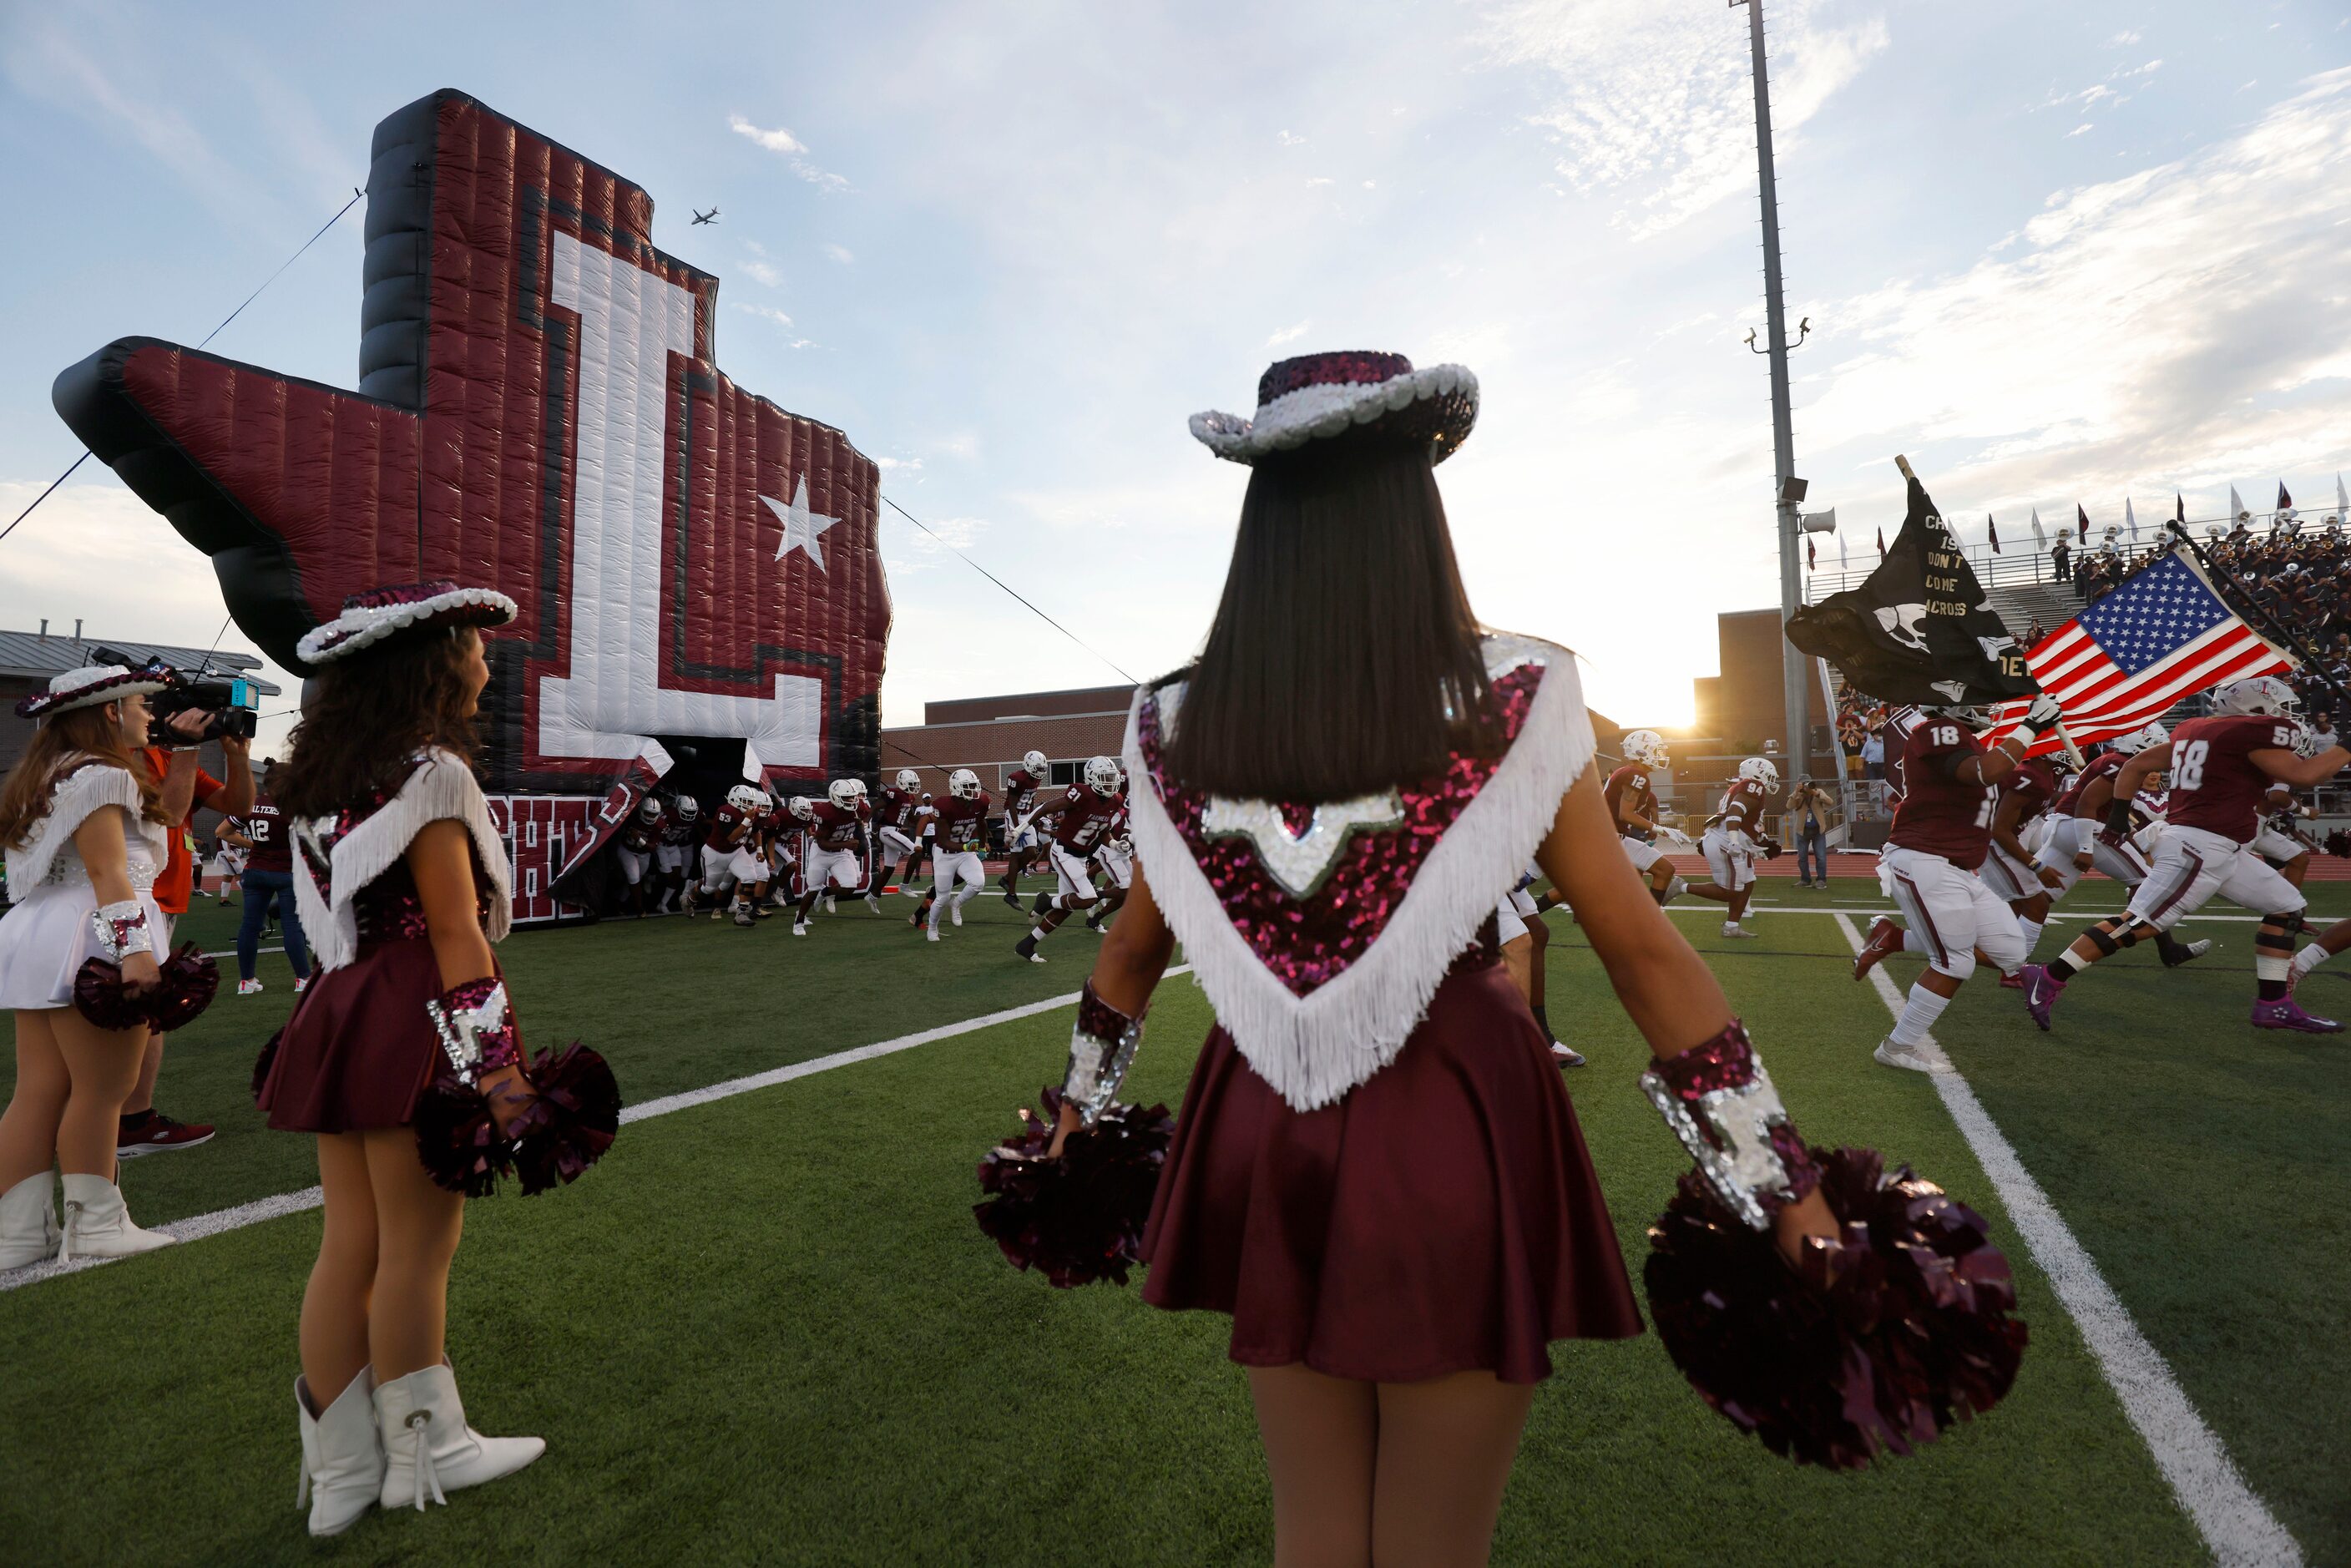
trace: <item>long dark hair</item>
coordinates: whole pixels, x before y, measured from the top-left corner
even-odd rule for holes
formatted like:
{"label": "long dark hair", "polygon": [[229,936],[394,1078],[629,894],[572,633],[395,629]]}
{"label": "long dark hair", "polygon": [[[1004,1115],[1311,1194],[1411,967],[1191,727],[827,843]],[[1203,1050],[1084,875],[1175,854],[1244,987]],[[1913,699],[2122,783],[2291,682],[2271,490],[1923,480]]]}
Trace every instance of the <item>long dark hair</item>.
{"label": "long dark hair", "polygon": [[321,666],[290,739],[291,754],[270,770],[269,788],[273,802],[288,817],[320,817],[397,790],[413,770],[414,754],[427,747],[442,747],[472,765],[479,746],[463,674],[477,633],[465,627],[418,637],[394,638],[383,645]]}
{"label": "long dark hair", "polygon": [[1499,744],[1483,707],[1488,690],[1478,623],[1463,589],[1426,443],[1359,435],[1321,440],[1259,462],[1253,470],[1219,606],[1178,711],[1165,757],[1170,774],[1190,788],[1224,795],[1309,802],[1344,799],[1437,775],[1456,749],[1490,754]]}

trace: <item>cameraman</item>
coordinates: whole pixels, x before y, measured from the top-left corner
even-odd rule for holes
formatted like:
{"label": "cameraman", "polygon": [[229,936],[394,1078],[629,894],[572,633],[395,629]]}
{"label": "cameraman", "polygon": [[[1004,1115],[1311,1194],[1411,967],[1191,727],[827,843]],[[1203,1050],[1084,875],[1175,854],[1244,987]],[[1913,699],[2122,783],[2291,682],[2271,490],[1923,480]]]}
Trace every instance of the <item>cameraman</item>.
{"label": "cameraman", "polygon": [[[152,727],[150,746],[142,753],[161,784],[161,807],[170,822],[168,861],[154,884],[153,895],[166,925],[157,951],[169,954],[172,928],[190,906],[194,870],[193,818],[196,810],[206,809],[238,817],[250,810],[255,792],[249,764],[250,739],[233,733],[218,734],[228,780],[217,779],[203,769],[197,747],[217,726],[218,713],[188,706]],[[118,1159],[194,1146],[214,1136],[213,1125],[184,1124],[154,1111],[153,1098],[166,1036],[151,1031],[138,1079],[121,1111],[116,1152]]]}

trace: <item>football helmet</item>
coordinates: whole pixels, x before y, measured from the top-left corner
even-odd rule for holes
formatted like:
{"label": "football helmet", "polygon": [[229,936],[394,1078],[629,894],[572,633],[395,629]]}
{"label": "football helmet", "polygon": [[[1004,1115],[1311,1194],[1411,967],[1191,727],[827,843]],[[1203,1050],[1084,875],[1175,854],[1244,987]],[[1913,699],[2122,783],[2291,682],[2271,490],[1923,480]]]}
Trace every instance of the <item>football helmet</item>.
{"label": "football helmet", "polygon": [[853,812],[865,792],[862,780],[852,778],[832,780],[828,786],[828,798],[838,810]]}
{"label": "football helmet", "polygon": [[1041,750],[1030,749],[1024,754],[1021,767],[1034,778],[1041,781],[1049,777],[1050,760]]}
{"label": "football helmet", "polygon": [[971,800],[978,799],[982,792],[981,781],[976,772],[967,768],[958,768],[950,774],[947,783],[948,794],[955,799]]}
{"label": "football helmet", "polygon": [[2223,715],[2285,716],[2299,702],[2291,685],[2275,676],[2262,675],[2240,680],[2219,686],[2213,695],[2216,712]]}
{"label": "football helmet", "polygon": [[1096,756],[1088,760],[1084,768],[1084,779],[1087,786],[1104,798],[1111,798],[1117,795],[1122,776],[1118,762],[1107,756]]}
{"label": "football helmet", "polygon": [[1757,757],[1745,759],[1739,766],[1737,778],[1758,784],[1768,793],[1774,792],[1779,789],[1780,778],[1776,765],[1767,758]]}
{"label": "football helmet", "polygon": [[757,786],[747,783],[741,783],[729,788],[726,798],[727,804],[737,812],[747,814],[755,813],[767,799],[765,791]]}
{"label": "football helmet", "polygon": [[2168,743],[2169,737],[2168,731],[2158,720],[2138,729],[2114,738],[2110,743],[2115,749],[2132,755]]}
{"label": "football helmet", "polygon": [[920,789],[920,775],[913,768],[902,768],[894,775],[893,787],[901,792],[914,793]]}
{"label": "football helmet", "polygon": [[641,821],[649,824],[658,821],[663,814],[663,809],[659,798],[648,794],[641,803],[637,812]]}
{"label": "football helmet", "polygon": [[1669,752],[1665,738],[1653,729],[1639,729],[1625,734],[1621,743],[1623,755],[1627,761],[1653,769],[1662,769],[1669,766]]}
{"label": "football helmet", "polygon": [[811,820],[814,801],[810,798],[795,796],[786,801],[786,810],[788,815],[797,820],[804,821]]}
{"label": "football helmet", "polygon": [[691,795],[680,795],[675,799],[674,809],[680,821],[691,822],[698,819],[700,809],[698,800]]}

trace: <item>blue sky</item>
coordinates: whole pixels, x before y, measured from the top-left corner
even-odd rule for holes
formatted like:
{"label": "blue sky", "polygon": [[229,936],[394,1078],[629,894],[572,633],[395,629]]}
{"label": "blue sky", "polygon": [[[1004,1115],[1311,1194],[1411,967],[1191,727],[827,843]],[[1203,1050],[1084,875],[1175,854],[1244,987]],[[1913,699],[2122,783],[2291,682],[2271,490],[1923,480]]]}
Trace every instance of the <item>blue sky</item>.
{"label": "blue sky", "polygon": [[[1744,12],[1713,0],[1527,0],[1496,4],[635,5],[581,0],[555,13],[486,5],[16,5],[0,20],[0,185],[16,239],[0,286],[0,513],[12,517],[78,450],[47,403],[55,371],[126,332],[197,341],[361,183],[374,121],[435,87],[458,87],[646,186],[664,247],[721,276],[717,358],[742,384],[842,429],[885,465],[884,490],[1137,675],[1180,663],[1206,630],[1245,475],[1190,441],[1189,413],[1245,407],[1269,359],[1319,348],[1377,348],[1470,365],[1485,388],[1479,430],[1441,473],[1474,602],[1488,621],[1565,641],[1586,655],[1593,704],[1628,722],[1686,719],[1691,676],[1714,670],[1713,614],[1777,601],[1766,373],[1740,340],[1762,318]],[[1891,454],[1907,451],[1947,510],[2024,532],[2026,513],[2160,516],[2174,488],[2213,513],[2232,482],[2260,506],[2282,475],[2308,508],[2350,467],[2351,31],[2339,3],[1928,4],[1922,0],[1782,0],[1771,8],[1790,311],[1815,324],[1794,364],[1798,468],[1844,522],[1857,561],[1900,509]],[[0,617],[207,643],[223,616],[208,567],[93,464],[0,548]],[[883,535],[897,608],[884,716],[914,722],[924,699],[1115,678],[894,517]],[[341,385],[355,380],[360,235],[355,210],[214,343],[215,351]]]}

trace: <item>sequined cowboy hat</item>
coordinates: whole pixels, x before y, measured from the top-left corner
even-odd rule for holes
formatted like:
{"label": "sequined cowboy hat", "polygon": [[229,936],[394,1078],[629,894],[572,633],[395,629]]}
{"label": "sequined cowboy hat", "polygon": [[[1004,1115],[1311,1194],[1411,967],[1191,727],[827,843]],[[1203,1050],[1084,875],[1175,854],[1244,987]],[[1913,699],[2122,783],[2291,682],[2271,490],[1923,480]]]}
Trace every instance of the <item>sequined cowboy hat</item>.
{"label": "sequined cowboy hat", "polygon": [[511,622],[518,612],[515,600],[493,590],[465,588],[447,579],[385,587],[347,597],[341,614],[305,633],[297,645],[297,653],[306,664],[316,665],[345,657],[399,636],[447,628],[496,626]]}
{"label": "sequined cowboy hat", "polygon": [[1193,434],[1220,457],[1249,465],[1271,453],[1354,430],[1376,429],[1380,434],[1428,439],[1433,462],[1441,462],[1458,447],[1474,425],[1478,402],[1478,380],[1465,366],[1448,364],[1416,371],[1406,356],[1370,351],[1342,351],[1309,355],[1274,362],[1260,378],[1255,413],[1249,418],[1214,411],[1193,414],[1188,424]]}
{"label": "sequined cowboy hat", "polygon": [[147,695],[164,690],[169,682],[153,667],[133,671],[118,664],[86,666],[54,675],[47,691],[37,691],[19,700],[14,709],[19,716],[39,719],[74,709],[113,702],[131,696]]}

